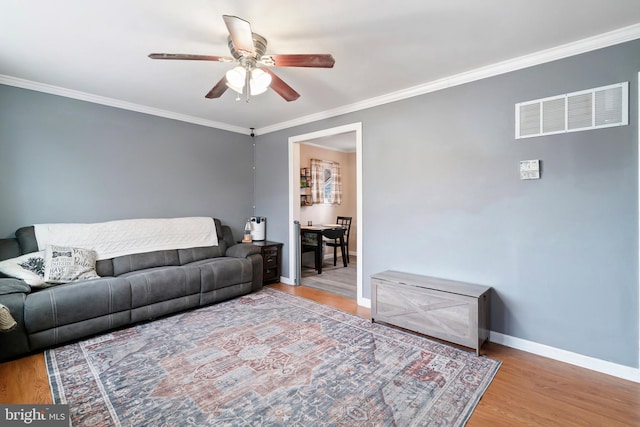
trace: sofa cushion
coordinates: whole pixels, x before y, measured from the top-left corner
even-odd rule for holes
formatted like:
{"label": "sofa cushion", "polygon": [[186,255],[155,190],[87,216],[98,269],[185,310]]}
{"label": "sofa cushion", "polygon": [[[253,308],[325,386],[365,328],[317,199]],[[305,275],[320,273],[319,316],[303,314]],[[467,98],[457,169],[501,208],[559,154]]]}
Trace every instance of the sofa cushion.
{"label": "sofa cushion", "polygon": [[223,226],[220,220],[216,218],[213,218],[219,243],[220,243],[221,240],[223,240],[224,236]]}
{"label": "sofa cushion", "polygon": [[188,270],[182,267],[169,266],[167,267],[158,267],[126,273],[119,277],[123,278],[128,280],[131,286],[132,308],[136,308],[160,302],[195,294],[199,294],[200,290],[200,275],[198,270]]}
{"label": "sofa cushion", "polygon": [[163,250],[151,252],[127,255],[116,257],[112,259],[113,267],[113,276],[119,276],[131,272],[157,267],[170,266],[176,266],[180,265],[179,260],[178,251],[174,249],[172,250]]}
{"label": "sofa cushion", "polygon": [[9,239],[0,239],[0,260],[11,259],[20,256],[22,253],[19,246],[17,239],[7,238]]}
{"label": "sofa cushion", "polygon": [[45,330],[102,316],[130,310],[131,306],[131,289],[127,279],[110,277],[64,284],[40,290],[29,295],[25,302],[24,313],[26,328],[29,333]]}
{"label": "sofa cushion", "polygon": [[198,261],[184,266],[189,269],[199,269],[201,276],[201,281],[202,285],[201,292],[203,293],[222,288],[252,281],[252,263],[250,259],[244,258],[222,257]]}
{"label": "sofa cushion", "polygon": [[[225,243],[227,248],[232,246],[236,244],[237,242],[233,235],[233,233],[229,226],[224,225],[224,226],[220,227],[222,228],[223,236],[223,240]],[[221,244],[220,240],[219,242],[219,246]]]}
{"label": "sofa cushion", "polygon": [[178,253],[180,265],[185,265],[197,261],[210,258],[214,258],[219,257],[224,255],[223,247],[219,246],[210,246],[206,247],[202,247],[183,249],[179,249]]}
{"label": "sofa cushion", "polygon": [[96,263],[96,273],[101,277],[115,276],[114,275],[113,260],[111,259],[106,259],[104,260],[97,260]]}
{"label": "sofa cushion", "polygon": [[45,264],[45,251],[41,251],[22,255],[18,257],[0,261],[0,271],[4,276],[23,280],[25,282],[31,286],[37,287],[45,284],[44,276]]}
{"label": "sofa cushion", "polygon": [[37,252],[39,249],[36,237],[35,232],[34,226],[29,226],[20,228],[15,232],[16,238],[18,240],[22,254],[26,253]]}
{"label": "sofa cushion", "polygon": [[128,309],[124,311],[111,313],[101,316],[95,317],[77,322],[58,326],[29,334],[28,339],[30,351],[38,350],[58,345],[108,331],[131,324],[131,313]]}

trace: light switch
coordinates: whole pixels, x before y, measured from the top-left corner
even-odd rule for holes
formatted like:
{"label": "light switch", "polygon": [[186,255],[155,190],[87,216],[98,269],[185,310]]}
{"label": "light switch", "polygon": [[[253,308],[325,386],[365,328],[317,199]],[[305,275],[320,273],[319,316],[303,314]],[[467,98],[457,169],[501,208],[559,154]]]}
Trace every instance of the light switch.
{"label": "light switch", "polygon": [[520,162],[520,179],[523,180],[540,179],[540,160],[524,160]]}

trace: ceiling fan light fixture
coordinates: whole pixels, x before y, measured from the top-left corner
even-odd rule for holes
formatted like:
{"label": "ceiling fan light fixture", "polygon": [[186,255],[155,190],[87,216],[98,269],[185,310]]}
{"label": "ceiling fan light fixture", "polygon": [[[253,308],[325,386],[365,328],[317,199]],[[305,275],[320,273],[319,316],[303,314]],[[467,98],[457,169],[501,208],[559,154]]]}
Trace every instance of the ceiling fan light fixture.
{"label": "ceiling fan light fixture", "polygon": [[242,93],[245,82],[246,71],[243,67],[239,66],[226,72],[226,82],[227,86],[238,93]]}
{"label": "ceiling fan light fixture", "polygon": [[251,95],[258,95],[264,93],[268,89],[270,85],[272,80],[271,75],[259,68],[254,68],[251,72],[250,87]]}
{"label": "ceiling fan light fixture", "polygon": [[[250,75],[250,95],[258,95],[264,93],[270,86],[272,79],[270,74],[259,68],[255,68],[249,71]],[[246,83],[246,70],[243,66],[238,66],[226,72],[226,86],[238,93],[242,94]]]}

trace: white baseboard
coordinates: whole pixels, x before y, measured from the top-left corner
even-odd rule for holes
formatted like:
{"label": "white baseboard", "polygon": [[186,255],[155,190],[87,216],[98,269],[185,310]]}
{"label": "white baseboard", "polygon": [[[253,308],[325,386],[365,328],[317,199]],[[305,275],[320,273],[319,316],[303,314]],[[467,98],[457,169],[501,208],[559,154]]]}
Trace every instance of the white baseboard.
{"label": "white baseboard", "polygon": [[[564,350],[496,332],[491,330],[489,340],[492,342],[562,362],[567,363],[630,381],[640,383],[640,369],[626,366]],[[371,300],[362,298],[358,300],[358,305],[371,308]],[[281,277],[281,282],[290,285],[294,285],[293,281],[285,277]]]}
{"label": "white baseboard", "polygon": [[280,278],[280,282],[289,285],[295,285],[294,281],[286,277],[281,276]]}
{"label": "white baseboard", "polygon": [[640,369],[617,364],[572,352],[537,343],[491,331],[489,340],[492,342],[552,359],[606,374],[638,383],[640,383]]}

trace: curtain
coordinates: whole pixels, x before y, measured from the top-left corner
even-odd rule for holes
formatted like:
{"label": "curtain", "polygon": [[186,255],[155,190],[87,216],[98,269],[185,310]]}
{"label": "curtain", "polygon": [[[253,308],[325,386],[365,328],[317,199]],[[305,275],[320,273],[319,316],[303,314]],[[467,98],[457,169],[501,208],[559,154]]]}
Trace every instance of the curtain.
{"label": "curtain", "polygon": [[330,197],[330,203],[335,204],[341,204],[342,194],[342,184],[341,179],[340,168],[339,163],[335,162],[331,162],[332,175],[333,181],[332,189]]}
{"label": "curtain", "polygon": [[[311,204],[318,204],[328,203],[333,204],[341,204],[342,196],[342,185],[340,167],[339,163],[315,159],[310,159],[311,181]],[[326,181],[327,175],[329,179]]]}
{"label": "curtain", "polygon": [[311,179],[311,203],[314,204],[324,203],[323,171],[323,161],[316,159],[310,159]]}

